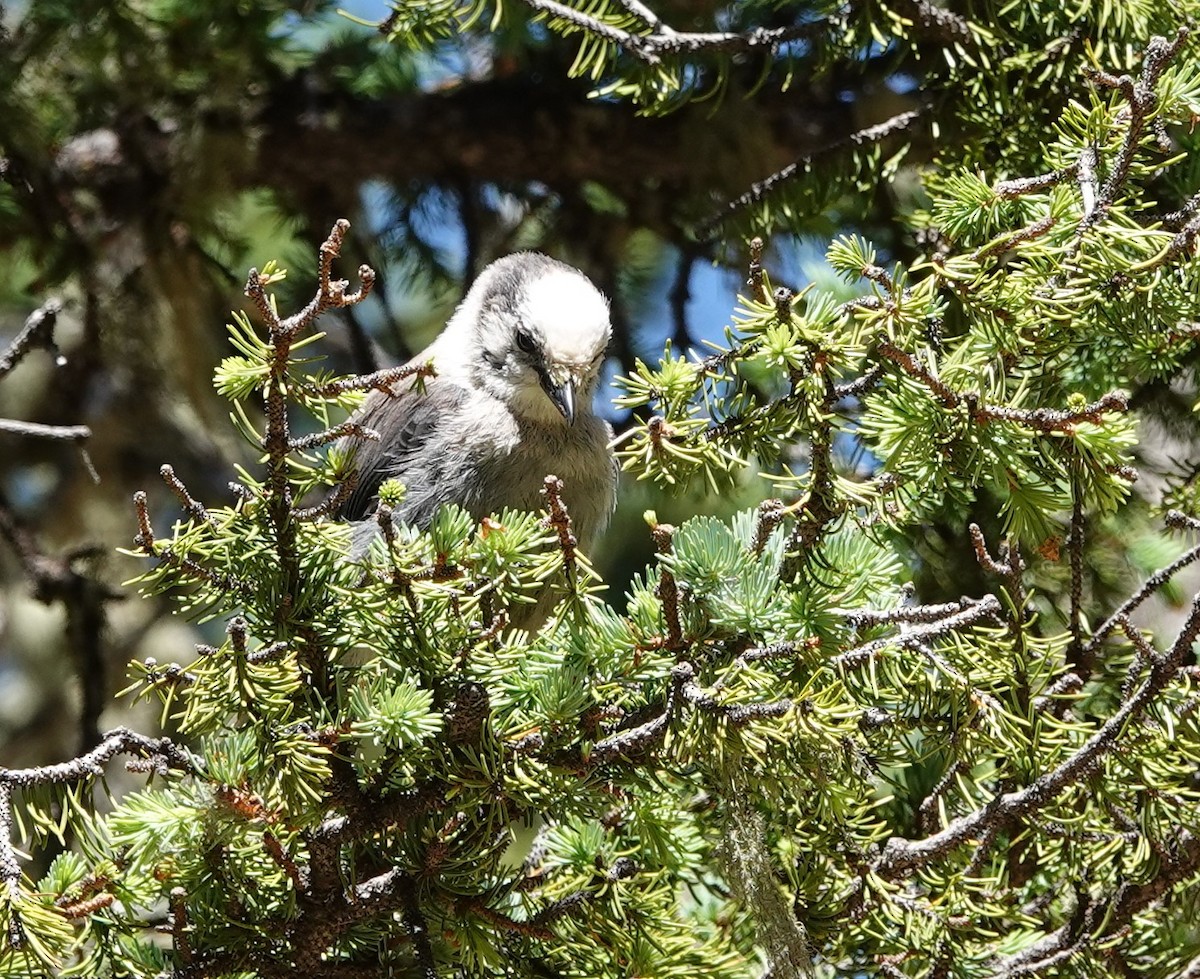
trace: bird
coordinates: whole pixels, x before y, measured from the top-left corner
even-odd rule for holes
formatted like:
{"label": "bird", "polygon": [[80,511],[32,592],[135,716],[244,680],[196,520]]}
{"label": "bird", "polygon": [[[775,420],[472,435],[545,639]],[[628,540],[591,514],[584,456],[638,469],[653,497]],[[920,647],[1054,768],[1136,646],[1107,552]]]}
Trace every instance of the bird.
{"label": "bird", "polygon": [[434,373],[420,386],[401,380],[385,391],[372,391],[351,420],[379,434],[378,440],[357,440],[349,447],[359,477],[339,516],[357,522],[351,556],[364,554],[379,529],[372,518],[382,482],[395,478],[407,489],[392,518],[424,530],[441,504],[458,504],[478,522],[505,509],[539,510],[546,476],[560,477],[577,542],[586,551],[605,527],[615,506],[617,476],[610,425],[595,413],[593,404],[611,335],[609,301],[581,271],[539,252],[519,252],[496,260],[482,270],[436,340],[409,362],[409,367],[430,364]]}

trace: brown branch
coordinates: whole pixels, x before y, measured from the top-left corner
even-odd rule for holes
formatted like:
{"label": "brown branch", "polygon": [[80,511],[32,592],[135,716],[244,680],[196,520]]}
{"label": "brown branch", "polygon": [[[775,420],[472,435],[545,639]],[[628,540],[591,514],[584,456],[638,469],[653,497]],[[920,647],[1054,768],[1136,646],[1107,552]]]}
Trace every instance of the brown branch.
{"label": "brown branch", "polygon": [[1128,397],[1122,392],[1116,390],[1077,410],[1062,410],[1046,408],[1020,409],[972,403],[973,415],[978,419],[1009,421],[1017,423],[1043,433],[1060,432],[1070,432],[1073,427],[1081,423],[1102,424],[1104,415],[1110,413],[1120,413],[1128,410]]}
{"label": "brown branch", "polygon": [[157,545],[152,528],[148,511],[147,497],[144,491],[134,493],[135,510],[138,523],[138,532],[133,539],[138,547],[150,556],[158,558],[161,563],[168,564],[195,580],[202,581],[221,591],[236,591],[246,595],[254,590],[249,582],[236,578],[232,575],[212,571],[190,558],[179,555],[169,544]]}
{"label": "brown branch", "polygon": [[881,338],[876,348],[882,356],[896,364],[905,374],[921,383],[947,408],[954,408],[964,403],[969,408],[972,419],[978,422],[1004,421],[1019,424],[1041,433],[1071,433],[1075,426],[1083,423],[1102,424],[1104,414],[1128,411],[1128,396],[1119,391],[1110,392],[1099,399],[1076,410],[1044,408],[1025,409],[985,404],[978,393],[957,391],[932,373],[918,357],[901,349],[888,339]]}
{"label": "brown branch", "polygon": [[183,887],[175,887],[170,892],[171,922],[170,930],[172,935],[174,951],[181,961],[186,964],[192,961],[193,955],[188,934],[189,930],[186,901],[187,895]]}
{"label": "brown branch", "polygon": [[1170,564],[1151,575],[1135,593],[1123,602],[1095,632],[1084,648],[1084,652],[1091,655],[1108,636],[1143,603],[1152,596],[1180,571],[1200,559],[1200,544],[1186,552]]}
{"label": "brown branch", "polygon": [[933,393],[946,408],[957,407],[964,399],[961,395],[932,374],[915,356],[906,352],[887,339],[882,339],[877,346],[878,353],[898,365],[905,374],[919,381]]}
{"label": "brown branch", "polygon": [[575,594],[577,585],[577,553],[578,541],[572,530],[571,519],[562,495],[564,485],[562,480],[553,475],[546,475],[541,493],[546,498],[547,514],[542,522],[545,527],[555,532],[559,548],[563,557],[563,570],[568,594]]}
{"label": "brown branch", "polygon": [[1083,502],[1083,491],[1077,478],[1071,480],[1072,506],[1069,537],[1067,544],[1070,572],[1069,603],[1069,616],[1068,623],[1070,639],[1066,654],[1067,668],[1074,672],[1086,683],[1091,674],[1093,665],[1092,657],[1084,652],[1083,633],[1083,611],[1082,607],[1084,563],[1083,554],[1085,539],[1084,530],[1085,516]]}
{"label": "brown branch", "polygon": [[665,26],[655,17],[652,21],[637,14],[648,26],[648,31],[638,32],[622,29],[555,0],[523,0],[531,9],[614,44],[648,67],[660,68],[664,56],[704,53],[743,53],[763,50],[773,53],[781,44],[814,36],[826,29],[826,22],[819,21],[775,29],[756,28],[743,32],[679,32]]}
{"label": "brown branch", "polygon": [[706,692],[694,681],[695,671],[691,663],[681,662],[673,668],[672,675],[684,700],[696,709],[723,717],[737,728],[756,720],[781,717],[794,709],[796,705],[792,700],[785,698],[768,702],[755,702],[744,704],[723,704]]}
{"label": "brown branch", "polygon": [[674,714],[679,684],[675,683],[668,694],[667,701],[662,713],[641,725],[620,731],[596,743],[587,755],[586,762],[592,765],[599,765],[621,756],[630,757],[641,755],[660,742],[665,735],[671,718]]}
{"label": "brown branch", "polygon": [[310,507],[298,507],[293,509],[292,514],[293,518],[298,521],[311,521],[322,517],[336,515],[358,485],[360,477],[358,471],[352,471],[323,501]]}
{"label": "brown branch", "polygon": [[[660,578],[656,593],[661,603],[667,628],[666,648],[673,653],[680,653],[685,647],[679,604],[679,591],[675,577],[666,565],[660,561]],[[660,556],[669,556],[673,550],[673,537],[676,529],[670,524],[660,523],[651,528],[651,536],[657,552]]]}
{"label": "brown branch", "polygon": [[754,534],[751,544],[751,551],[756,557],[761,557],[767,544],[776,528],[781,525],[784,520],[786,507],[780,499],[768,499],[759,504],[757,511],[758,515],[756,521]]}
{"label": "brown branch", "polygon": [[168,738],[152,739],[125,728],[119,728],[108,732],[97,746],[75,758],[61,763],[24,769],[0,768],[0,886],[6,891],[10,917],[8,939],[9,947],[15,950],[23,948],[26,940],[18,909],[21,871],[13,841],[12,791],[38,785],[66,784],[101,777],[105,763],[120,754],[129,754],[152,761],[152,771],[161,775],[172,769],[194,774],[196,770],[192,757]]}
{"label": "brown branch", "polygon": [[1077,164],[1044,174],[1006,180],[997,183],[993,189],[997,196],[1005,200],[1011,200],[1030,193],[1035,193],[1050,188],[1065,180],[1076,176],[1079,166]]}
{"label": "brown branch", "polygon": [[313,396],[323,398],[353,391],[366,390],[376,390],[389,395],[391,386],[398,381],[411,377],[422,379],[437,376],[432,361],[417,365],[406,365],[384,369],[365,375],[360,375],[341,379],[321,385],[305,386],[305,392]]}
{"label": "brown branch", "polygon": [[213,521],[206,508],[192,497],[184,484],[175,473],[172,466],[164,464],[160,469],[160,474],[167,485],[174,493],[184,508],[193,518],[202,523],[207,523]]}
{"label": "brown branch", "polygon": [[988,244],[978,249],[973,255],[974,260],[979,261],[993,255],[1009,255],[1016,245],[1029,241],[1035,240],[1049,232],[1057,224],[1057,219],[1053,216],[1046,216],[1038,221],[1000,237]]}
{"label": "brown branch", "polygon": [[287,444],[289,451],[300,452],[311,450],[347,437],[363,440],[378,441],[380,437],[377,432],[356,422],[347,421],[327,429],[298,438],[290,439]]}
{"label": "brown branch", "polygon": [[841,614],[848,624],[859,630],[884,625],[903,623],[932,623],[942,621],[951,616],[978,604],[976,600],[963,598],[958,601],[936,605],[907,606],[888,610],[859,609],[843,610],[834,610],[835,614]]}
{"label": "brown branch", "polygon": [[749,295],[754,301],[765,304],[766,298],[764,283],[764,270],[761,262],[764,245],[762,237],[755,237],[749,242],[750,256],[746,285]]}
{"label": "brown branch", "polygon": [[[1062,926],[1021,951],[995,961],[991,979],[1010,979],[1034,975],[1069,959],[1088,945],[1098,946],[1108,937],[1118,934],[1129,925],[1134,916],[1162,900],[1178,884],[1200,870],[1200,838],[1180,827],[1165,847],[1159,848],[1157,873],[1145,884],[1122,883],[1111,893],[1095,896]],[[1183,975],[1192,974],[1193,963]]]}
{"label": "brown branch", "polygon": [[975,41],[970,22],[965,18],[941,6],[936,5],[928,0],[892,0],[891,6],[908,17],[919,36],[955,46],[973,45]]}
{"label": "brown branch", "polygon": [[1136,81],[1129,76],[1116,77],[1100,71],[1088,71],[1095,84],[1120,90],[1129,103],[1128,128],[1095,202],[1095,206],[1080,222],[1073,248],[1077,249],[1084,235],[1107,216],[1128,178],[1150,116],[1156,110],[1158,101],[1155,87],[1168,64],[1178,54],[1190,32],[1187,27],[1181,27],[1172,40],[1157,35],[1152,37],[1145,51],[1141,73]]}

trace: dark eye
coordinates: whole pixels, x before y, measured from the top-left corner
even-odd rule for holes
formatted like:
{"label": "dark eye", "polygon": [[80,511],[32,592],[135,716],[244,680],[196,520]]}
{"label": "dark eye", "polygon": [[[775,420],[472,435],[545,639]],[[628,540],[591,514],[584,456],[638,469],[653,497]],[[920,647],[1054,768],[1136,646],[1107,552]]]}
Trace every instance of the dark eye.
{"label": "dark eye", "polygon": [[531,333],[523,329],[519,329],[516,334],[516,344],[521,351],[531,354],[536,351],[536,343]]}

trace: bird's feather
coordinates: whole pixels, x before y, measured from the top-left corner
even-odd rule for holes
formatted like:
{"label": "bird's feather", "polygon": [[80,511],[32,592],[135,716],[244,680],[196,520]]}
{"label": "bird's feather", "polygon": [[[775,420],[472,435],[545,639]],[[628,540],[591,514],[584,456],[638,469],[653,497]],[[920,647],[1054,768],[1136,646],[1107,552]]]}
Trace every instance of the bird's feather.
{"label": "bird's feather", "polygon": [[[426,485],[434,467],[415,467],[410,464],[435,433],[447,414],[455,412],[467,398],[469,392],[451,380],[433,377],[420,387],[407,380],[397,381],[391,393],[372,392],[356,419],[365,427],[375,430],[380,436],[378,441],[361,441],[354,451],[354,463],[360,482],[342,510],[342,515],[349,520],[364,519],[374,510],[379,488],[386,479],[398,478],[407,485],[407,500],[419,500],[428,495]],[[403,513],[409,508],[402,505],[400,517],[414,523],[413,515]]]}

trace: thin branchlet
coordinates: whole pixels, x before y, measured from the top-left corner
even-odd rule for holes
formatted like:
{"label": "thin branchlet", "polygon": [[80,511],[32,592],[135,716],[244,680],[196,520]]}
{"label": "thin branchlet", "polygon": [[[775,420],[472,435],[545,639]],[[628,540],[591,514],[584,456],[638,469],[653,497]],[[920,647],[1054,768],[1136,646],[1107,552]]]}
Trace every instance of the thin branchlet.
{"label": "thin branchlet", "polygon": [[764,242],[761,237],[755,237],[749,242],[750,255],[746,285],[749,295],[756,303],[766,303],[766,296],[764,284],[764,271],[762,260]]}
{"label": "thin branchlet", "polygon": [[22,328],[0,355],[0,379],[12,371],[23,358],[32,350],[40,347],[55,352],[54,333],[58,316],[62,310],[62,302],[55,297],[47,300],[27,317]]}
{"label": "thin branchlet", "polygon": [[563,572],[568,594],[574,594],[577,587],[578,559],[577,554],[578,541],[572,530],[571,519],[562,495],[564,487],[563,481],[554,475],[546,475],[541,493],[547,501],[547,514],[543,522],[546,527],[554,531],[563,560]]}
{"label": "thin branchlet", "polygon": [[[680,597],[678,585],[674,576],[665,563],[660,563],[659,581],[656,592],[662,604],[663,612],[667,627],[666,648],[673,653],[680,653],[685,646],[680,608]],[[658,555],[668,555],[672,553],[675,528],[670,524],[660,523],[651,528],[651,536]]]}
{"label": "thin branchlet", "polygon": [[733,215],[759,204],[780,187],[808,172],[818,160],[837,154],[846,149],[880,143],[889,137],[912,129],[927,113],[927,109],[919,108],[898,113],[885,121],[856,131],[800,158],[771,175],[751,185],[750,189],[727,203],[721,212],[701,223],[696,231],[703,241],[711,238],[719,227]]}
{"label": "thin branchlet", "polygon": [[993,595],[987,595],[964,608],[955,607],[956,611],[940,619],[916,625],[895,635],[874,639],[837,655],[833,661],[840,669],[860,669],[889,648],[917,649],[932,639],[943,637],[960,629],[997,617],[1001,610],[1000,602]]}
{"label": "thin branchlet", "polygon": [[1108,175],[1095,197],[1094,206],[1086,212],[1078,227],[1071,251],[1076,253],[1085,235],[1107,217],[1128,180],[1147,125],[1158,104],[1156,86],[1163,72],[1181,49],[1190,32],[1187,27],[1181,27],[1172,40],[1159,36],[1152,37],[1144,54],[1142,70],[1137,79],[1127,75],[1117,76],[1095,69],[1085,69],[1095,84],[1120,91],[1128,103],[1126,132],[1108,171]]}
{"label": "thin branchlet", "polygon": [[309,395],[319,398],[332,398],[344,393],[356,391],[379,391],[385,394],[392,394],[392,386],[399,381],[410,378],[422,380],[436,376],[436,371],[431,361],[423,364],[415,365],[410,364],[384,369],[365,375],[358,375],[333,381],[319,385],[306,385],[305,390]]}
{"label": "thin branchlet", "polygon": [[203,505],[192,497],[182,480],[176,474],[172,466],[165,464],[160,469],[160,474],[166,484],[176,496],[187,513],[194,519],[203,523],[212,523],[212,517]]}
{"label": "thin branchlet", "polygon": [[342,506],[353,493],[357,486],[360,478],[357,471],[352,471],[346,478],[342,480],[328,496],[319,503],[308,507],[297,507],[293,509],[293,518],[299,521],[310,521],[326,517],[331,517],[337,514]]}

